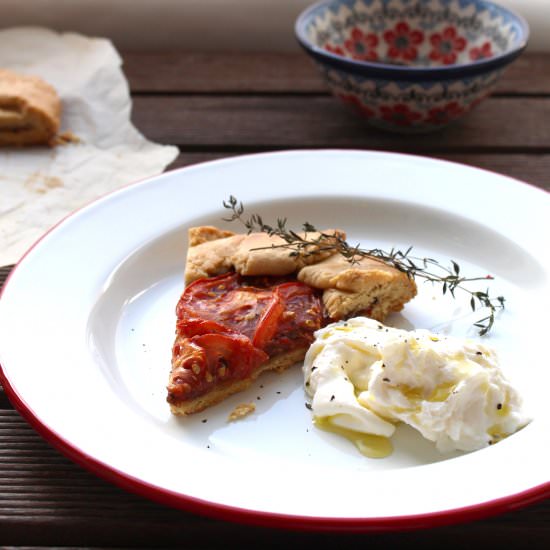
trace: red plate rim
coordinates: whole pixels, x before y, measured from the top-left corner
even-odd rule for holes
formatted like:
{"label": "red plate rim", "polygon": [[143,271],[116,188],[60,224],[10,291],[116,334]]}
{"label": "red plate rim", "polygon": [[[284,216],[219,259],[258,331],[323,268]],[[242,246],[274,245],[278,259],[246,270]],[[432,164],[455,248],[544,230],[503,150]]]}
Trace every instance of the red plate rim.
{"label": "red plate rim", "polygon": [[[163,505],[189,512],[227,521],[250,525],[299,531],[322,532],[389,532],[424,529],[473,521],[515,510],[550,498],[550,482],[545,483],[511,495],[464,507],[423,514],[386,517],[345,518],[317,517],[271,513],[219,504],[166,489],[132,476],[97,459],[80,449],[44,423],[17,391],[0,364],[0,381],[12,405],[40,436],[74,462],[109,482],[131,492]],[[2,288],[3,293],[17,267],[16,265],[10,273]]]}
{"label": "red plate rim", "polygon": [[[0,363],[0,381],[8,398],[14,407],[39,435],[69,459],[101,478],[125,490],[169,507],[221,520],[255,526],[310,532],[338,532],[345,533],[410,531],[451,525],[478,520],[517,510],[550,498],[550,481],[511,495],[463,507],[422,514],[381,517],[349,518],[291,515],[265,512],[215,503],[166,489],[130,475],[88,454],[45,424],[15,389]],[[73,211],[61,219],[38,239],[11,270],[0,291],[0,299],[21,262],[43,239],[65,220],[73,216]],[[149,179],[144,178],[124,186],[129,187]],[[535,186],[518,180],[513,180],[537,190]],[[496,174],[494,172],[473,168],[471,169]],[[110,192],[104,196],[114,194]]]}

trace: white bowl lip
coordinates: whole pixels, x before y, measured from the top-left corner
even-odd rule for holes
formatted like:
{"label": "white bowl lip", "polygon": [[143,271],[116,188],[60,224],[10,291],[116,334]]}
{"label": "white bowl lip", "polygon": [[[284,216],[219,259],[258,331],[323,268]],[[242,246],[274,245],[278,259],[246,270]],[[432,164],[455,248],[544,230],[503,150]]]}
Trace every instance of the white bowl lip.
{"label": "white bowl lip", "polygon": [[306,35],[306,26],[310,19],[312,14],[323,7],[327,7],[332,4],[339,4],[341,0],[320,0],[302,11],[297,17],[294,28],[295,36],[302,48],[315,59],[321,63],[364,77],[390,80],[417,82],[451,80],[461,79],[489,73],[505,67],[521,54],[526,47],[530,36],[530,27],[525,18],[516,12],[504,7],[489,0],[471,0],[477,5],[489,7],[504,13],[516,20],[521,30],[521,34],[514,45],[507,51],[492,57],[460,64],[432,67],[407,66],[358,60],[342,56],[328,51],[312,43]]}

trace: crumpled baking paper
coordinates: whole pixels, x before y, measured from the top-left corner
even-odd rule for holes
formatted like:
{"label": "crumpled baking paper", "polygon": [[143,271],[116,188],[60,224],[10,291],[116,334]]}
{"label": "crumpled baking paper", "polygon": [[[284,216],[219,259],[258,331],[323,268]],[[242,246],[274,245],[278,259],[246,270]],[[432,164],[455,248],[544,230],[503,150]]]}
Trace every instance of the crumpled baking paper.
{"label": "crumpled baking paper", "polygon": [[58,33],[47,29],[26,27],[0,30],[0,68],[39,76],[55,87],[62,101],[61,133],[70,132],[81,141],[53,147],[0,148],[0,266],[17,263],[26,250],[46,231],[67,215],[104,194],[138,180],[161,173],[178,155],[178,147],[161,145],[148,141],[131,123],[131,101],[128,84],[121,68],[122,60],[110,41],[102,38],[91,38],[73,33]]}

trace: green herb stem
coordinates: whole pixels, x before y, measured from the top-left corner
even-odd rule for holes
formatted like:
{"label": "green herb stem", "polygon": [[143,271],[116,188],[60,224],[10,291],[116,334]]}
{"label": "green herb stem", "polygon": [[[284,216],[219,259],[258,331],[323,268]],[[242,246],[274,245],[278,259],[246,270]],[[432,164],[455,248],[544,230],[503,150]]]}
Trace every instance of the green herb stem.
{"label": "green herb stem", "polygon": [[473,324],[478,330],[479,335],[483,336],[491,330],[494,324],[497,311],[504,308],[505,299],[502,295],[492,299],[488,289],[484,291],[472,290],[465,285],[473,282],[494,280],[490,274],[484,277],[467,277],[462,275],[460,265],[452,259],[448,268],[432,258],[421,258],[411,255],[413,247],[409,247],[405,252],[393,249],[386,251],[379,248],[363,249],[358,245],[352,247],[340,234],[329,234],[318,231],[312,224],[305,222],[302,226],[304,236],[286,227],[287,218],[279,218],[274,226],[265,223],[260,215],[254,214],[247,218],[244,215],[244,204],[231,195],[228,200],[223,202],[224,208],[230,211],[231,216],[222,220],[229,222],[238,221],[250,232],[260,232],[281,238],[284,242],[279,245],[273,245],[269,248],[287,248],[292,256],[308,256],[328,251],[338,252],[352,264],[364,257],[374,258],[406,274],[411,278],[421,278],[428,282],[442,285],[443,296],[449,292],[454,299],[457,289],[470,295],[470,306],[473,312],[479,309],[486,310],[487,315]]}

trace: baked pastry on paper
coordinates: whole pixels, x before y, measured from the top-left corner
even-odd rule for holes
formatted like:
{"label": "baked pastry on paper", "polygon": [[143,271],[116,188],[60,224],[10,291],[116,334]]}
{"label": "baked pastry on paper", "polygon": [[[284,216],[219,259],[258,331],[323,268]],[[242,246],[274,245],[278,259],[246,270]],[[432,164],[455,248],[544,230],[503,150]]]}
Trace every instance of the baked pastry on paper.
{"label": "baked pastry on paper", "polygon": [[60,126],[61,106],[61,101],[55,89],[39,77],[19,74],[5,69],[0,69],[0,146],[53,145]]}

